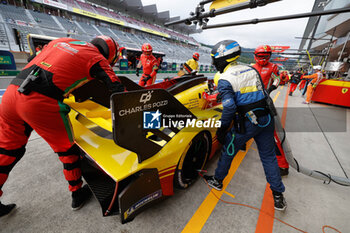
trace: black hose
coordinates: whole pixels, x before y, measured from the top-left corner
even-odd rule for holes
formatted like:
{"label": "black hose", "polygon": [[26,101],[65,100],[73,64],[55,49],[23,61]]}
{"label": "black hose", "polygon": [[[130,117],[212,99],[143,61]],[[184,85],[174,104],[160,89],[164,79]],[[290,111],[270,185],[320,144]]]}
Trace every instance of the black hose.
{"label": "black hose", "polygon": [[337,184],[339,185],[346,186],[350,186],[350,185],[343,184],[338,182],[334,180],[330,174],[328,174],[328,175],[322,172],[315,170],[313,170],[313,171],[322,175],[328,178],[329,180],[328,184],[330,184],[331,180],[332,181]]}
{"label": "black hose", "polygon": [[327,137],[325,133],[321,127],[321,126],[317,118],[312,110],[312,109],[309,104],[309,106],[308,106],[317,123],[318,126],[327,142],[332,152],[340,167],[345,175],[346,178],[350,178],[347,175],[347,174],[344,169],[339,160],[338,157],[335,152]]}
{"label": "black hose", "polygon": [[[327,182],[329,183],[328,184],[332,181],[337,184],[348,187],[350,186],[350,182],[349,178],[346,177],[346,178],[328,175],[324,173],[306,168],[301,166],[294,157],[291,150],[287,139],[286,138],[286,133],[284,129],[281,124],[279,117],[276,117],[276,127],[278,134],[276,135],[281,137],[279,138],[283,138],[281,145],[282,145],[282,150],[283,148],[287,160],[291,166],[292,167],[299,172],[305,175],[307,175],[317,179],[323,180],[325,184]],[[283,136],[282,134],[283,131]]]}
{"label": "black hose", "polygon": [[283,146],[283,144],[286,138],[286,133],[284,128],[282,128],[283,130],[283,139],[281,141],[281,146]]}
{"label": "black hose", "polygon": [[296,172],[300,172],[300,169],[298,161],[294,158],[293,158],[297,166],[296,170],[298,171]]}

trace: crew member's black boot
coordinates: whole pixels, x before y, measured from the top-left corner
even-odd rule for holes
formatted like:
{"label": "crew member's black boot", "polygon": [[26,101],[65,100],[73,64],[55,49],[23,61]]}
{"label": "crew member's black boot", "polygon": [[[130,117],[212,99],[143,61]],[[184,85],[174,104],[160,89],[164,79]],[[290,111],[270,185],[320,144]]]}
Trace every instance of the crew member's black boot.
{"label": "crew member's black boot", "polygon": [[88,185],[84,185],[83,187],[76,191],[72,192],[72,210],[79,210],[90,198],[92,194],[92,193]]}
{"label": "crew member's black boot", "polygon": [[274,207],[276,210],[283,211],[287,208],[287,204],[284,197],[282,193],[274,191],[272,191],[273,193],[274,203]]}
{"label": "crew member's black boot", "polygon": [[280,166],[279,170],[280,168],[280,175],[283,176],[287,176],[289,173],[289,168],[281,168]]}
{"label": "crew member's black boot", "polygon": [[9,214],[9,213],[15,209],[16,205],[17,204],[13,204],[3,205],[0,201],[0,217],[2,217]]}
{"label": "crew member's black boot", "polygon": [[240,150],[245,151],[246,151],[246,142],[245,144],[241,146]]}
{"label": "crew member's black boot", "polygon": [[217,179],[217,178],[214,177],[216,176],[209,176],[205,175],[203,176],[204,178],[207,182],[209,186],[219,191],[221,191],[223,187],[223,185],[222,180]]}

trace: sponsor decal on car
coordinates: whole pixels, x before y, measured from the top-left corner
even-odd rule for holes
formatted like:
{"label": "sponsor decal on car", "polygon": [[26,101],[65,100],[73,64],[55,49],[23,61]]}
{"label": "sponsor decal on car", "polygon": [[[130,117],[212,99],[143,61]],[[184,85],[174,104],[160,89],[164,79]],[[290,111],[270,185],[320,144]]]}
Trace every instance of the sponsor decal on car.
{"label": "sponsor decal on car", "polygon": [[124,219],[125,219],[133,213],[138,209],[150,202],[159,198],[162,196],[162,190],[157,190],[157,191],[146,196],[141,199],[132,205],[129,209],[124,212]]}
{"label": "sponsor decal on car", "polygon": [[164,100],[151,103],[147,103],[151,100],[153,91],[148,91],[147,93],[143,93],[141,96],[139,100],[140,104],[144,104],[130,108],[124,109],[118,111],[119,116],[124,116],[132,114],[139,112],[145,111],[149,110],[153,108],[157,108],[168,105],[169,101],[168,100]]}

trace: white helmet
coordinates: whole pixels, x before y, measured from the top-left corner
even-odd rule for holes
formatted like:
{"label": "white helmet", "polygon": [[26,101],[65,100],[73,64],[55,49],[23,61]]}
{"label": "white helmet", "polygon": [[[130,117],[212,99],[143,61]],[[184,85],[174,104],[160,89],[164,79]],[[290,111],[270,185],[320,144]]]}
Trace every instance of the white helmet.
{"label": "white helmet", "polygon": [[312,67],[314,68],[312,69],[317,70],[321,70],[321,66],[320,65],[316,65]]}

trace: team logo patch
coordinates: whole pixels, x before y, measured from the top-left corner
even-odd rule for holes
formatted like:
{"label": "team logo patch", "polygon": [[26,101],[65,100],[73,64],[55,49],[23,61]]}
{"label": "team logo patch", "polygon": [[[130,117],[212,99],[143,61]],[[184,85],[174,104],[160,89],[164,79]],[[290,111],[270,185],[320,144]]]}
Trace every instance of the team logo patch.
{"label": "team logo patch", "polygon": [[348,92],[348,88],[342,88],[342,94],[344,94]]}
{"label": "team logo patch", "polygon": [[69,44],[82,45],[87,45],[87,42],[83,41],[72,41],[70,42],[69,43]]}
{"label": "team logo patch", "polygon": [[47,63],[43,61],[39,64],[41,64],[49,68],[50,67],[53,65]]}

